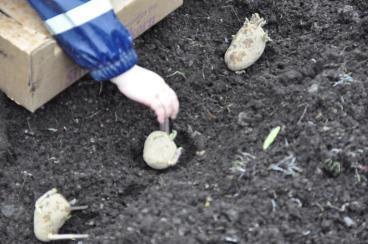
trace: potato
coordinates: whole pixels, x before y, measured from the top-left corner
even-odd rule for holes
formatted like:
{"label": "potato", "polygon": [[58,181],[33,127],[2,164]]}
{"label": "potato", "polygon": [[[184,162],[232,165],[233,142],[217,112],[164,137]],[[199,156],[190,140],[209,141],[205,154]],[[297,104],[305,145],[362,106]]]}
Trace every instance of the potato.
{"label": "potato", "polygon": [[263,53],[267,42],[271,40],[266,32],[262,28],[266,22],[264,19],[259,16],[260,15],[256,13],[252,15],[250,22],[247,18],[244,24],[233,38],[229,48],[228,49],[225,54],[225,62],[228,68],[233,71],[240,71],[245,69],[249,67],[255,63],[259,59]]}
{"label": "potato", "polygon": [[175,131],[170,135],[165,132],[161,131],[153,131],[147,138],[144,145],[143,158],[146,163],[152,168],[160,170],[176,165],[177,162],[181,154],[181,148],[177,148],[176,144],[174,142],[176,135]]}
{"label": "potato", "polygon": [[86,207],[72,207],[68,201],[54,188],[46,193],[37,200],[35,205],[34,220],[34,232],[36,237],[41,241],[47,242],[56,240],[75,239],[83,239],[88,238],[88,235],[68,234],[58,234],[59,230],[70,217],[73,210],[83,209]]}

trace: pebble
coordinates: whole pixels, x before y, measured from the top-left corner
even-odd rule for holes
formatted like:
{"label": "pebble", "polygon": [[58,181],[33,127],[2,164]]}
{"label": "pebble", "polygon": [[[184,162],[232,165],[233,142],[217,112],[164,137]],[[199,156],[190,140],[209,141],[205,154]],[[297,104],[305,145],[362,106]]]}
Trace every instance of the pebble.
{"label": "pebble", "polygon": [[279,75],[278,78],[283,84],[289,84],[291,82],[297,82],[295,83],[301,82],[303,78],[303,74],[300,72],[296,70],[289,70]]}
{"label": "pebble", "polygon": [[352,202],[349,206],[349,210],[350,210],[357,213],[364,213],[366,210],[366,204],[363,203],[363,200],[362,202],[358,201],[356,201]]}
{"label": "pebble", "polygon": [[207,143],[207,139],[206,136],[198,132],[192,135],[192,137],[194,144],[197,149],[197,151],[204,151],[206,148]]}
{"label": "pebble", "polygon": [[346,226],[346,227],[350,228],[355,226],[355,221],[349,217],[348,218],[347,216],[343,218],[343,221]]}
{"label": "pebble", "polygon": [[311,93],[317,93],[319,89],[319,85],[317,84],[313,84],[308,88],[308,92]]}
{"label": "pebble", "polygon": [[226,238],[225,236],[225,241],[229,243],[238,243],[239,241],[237,237],[235,236],[227,236]]}
{"label": "pebble", "polygon": [[249,125],[248,121],[250,120],[249,115],[245,112],[240,112],[238,115],[238,124],[241,126],[249,126]]}
{"label": "pebble", "polygon": [[17,210],[17,208],[13,205],[3,205],[1,208],[1,212],[4,216],[8,218],[12,217]]}
{"label": "pebble", "polygon": [[326,231],[330,229],[330,228],[333,224],[331,220],[326,219],[322,221],[321,226],[324,231]]}
{"label": "pebble", "polygon": [[355,10],[353,6],[349,5],[344,5],[342,8],[338,9],[338,12],[340,20],[345,23],[349,23],[353,22],[358,23],[360,22],[360,18],[359,13]]}
{"label": "pebble", "polygon": [[316,68],[314,63],[310,63],[312,64],[308,64],[301,68],[301,73],[306,77],[314,78],[317,74]]}

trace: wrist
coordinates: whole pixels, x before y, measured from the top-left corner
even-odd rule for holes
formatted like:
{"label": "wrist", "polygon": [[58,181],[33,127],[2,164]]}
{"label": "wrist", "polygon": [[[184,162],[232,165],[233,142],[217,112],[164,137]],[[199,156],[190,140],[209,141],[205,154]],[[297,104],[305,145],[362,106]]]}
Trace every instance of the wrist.
{"label": "wrist", "polygon": [[137,65],[135,65],[129,69],[123,73],[122,73],[119,75],[112,78],[111,77],[111,82],[115,84],[116,85],[120,84],[123,80],[126,80],[126,77],[130,75],[135,69]]}
{"label": "wrist", "polygon": [[121,74],[111,79],[111,82],[120,87],[124,85],[125,81],[129,80],[128,76],[132,76],[131,75],[133,72],[134,74],[137,69],[138,65],[134,65],[133,67]]}
{"label": "wrist", "polygon": [[119,75],[120,74],[125,73],[137,64],[137,56],[134,49],[133,48],[129,48],[126,50],[121,52],[119,56],[113,59],[112,61],[101,64],[98,68],[94,69],[93,70],[92,68],[90,73],[91,77],[98,81],[107,80],[111,79],[111,77],[115,77]]}

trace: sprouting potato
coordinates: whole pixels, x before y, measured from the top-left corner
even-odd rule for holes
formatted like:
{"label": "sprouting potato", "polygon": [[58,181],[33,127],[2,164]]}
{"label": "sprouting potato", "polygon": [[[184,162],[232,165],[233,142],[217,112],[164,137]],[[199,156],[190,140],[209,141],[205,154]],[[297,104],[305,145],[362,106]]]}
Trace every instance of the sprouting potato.
{"label": "sprouting potato", "polygon": [[46,193],[37,200],[35,205],[34,220],[34,232],[36,237],[41,241],[47,242],[51,241],[60,240],[68,240],[83,239],[88,238],[88,235],[72,234],[58,234],[58,231],[71,216],[71,212],[75,210],[79,210],[87,208],[85,206],[79,207],[71,206],[69,202],[54,188]]}
{"label": "sprouting potato", "polygon": [[247,68],[253,64],[260,58],[264,51],[267,42],[271,40],[266,32],[262,29],[266,22],[263,18],[260,17],[258,13],[252,15],[250,22],[247,18],[243,25],[234,37],[228,49],[225,54],[225,62],[228,68],[233,71],[239,71],[243,70]]}
{"label": "sprouting potato", "polygon": [[175,144],[174,140],[176,136],[176,131],[173,131],[170,135],[165,132],[161,131],[153,131],[147,138],[144,145],[143,157],[145,162],[152,168],[160,170],[176,165],[177,162],[182,152],[182,148],[177,148],[176,144]]}

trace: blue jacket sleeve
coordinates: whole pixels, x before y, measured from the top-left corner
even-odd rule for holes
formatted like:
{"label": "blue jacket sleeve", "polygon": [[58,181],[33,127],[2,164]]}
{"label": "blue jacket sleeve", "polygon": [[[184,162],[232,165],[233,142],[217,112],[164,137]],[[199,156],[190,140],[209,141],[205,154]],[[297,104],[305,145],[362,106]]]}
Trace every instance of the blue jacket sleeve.
{"label": "blue jacket sleeve", "polygon": [[122,25],[113,11],[110,0],[28,0],[29,2],[39,14],[52,34],[66,53],[80,66],[89,70],[91,75],[97,81],[108,80],[123,73],[132,67],[137,63],[137,56],[133,47],[133,41],[131,36],[127,29]]}

